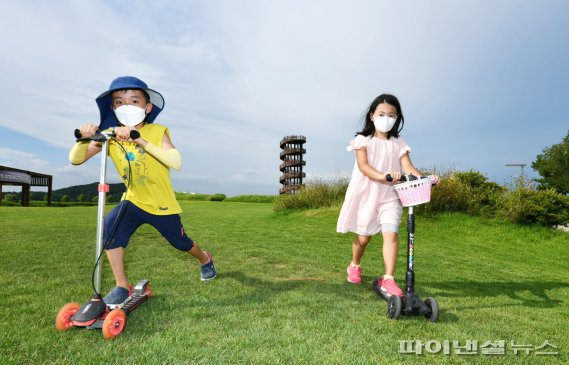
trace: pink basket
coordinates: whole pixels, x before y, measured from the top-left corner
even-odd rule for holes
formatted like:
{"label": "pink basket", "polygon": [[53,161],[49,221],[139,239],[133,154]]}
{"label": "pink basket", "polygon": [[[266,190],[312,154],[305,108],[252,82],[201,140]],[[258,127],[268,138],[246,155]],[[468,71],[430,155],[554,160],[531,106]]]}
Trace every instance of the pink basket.
{"label": "pink basket", "polygon": [[406,207],[414,206],[426,203],[430,201],[431,189],[431,179],[425,178],[426,179],[421,179],[398,184],[394,186],[394,190],[395,189],[403,206]]}

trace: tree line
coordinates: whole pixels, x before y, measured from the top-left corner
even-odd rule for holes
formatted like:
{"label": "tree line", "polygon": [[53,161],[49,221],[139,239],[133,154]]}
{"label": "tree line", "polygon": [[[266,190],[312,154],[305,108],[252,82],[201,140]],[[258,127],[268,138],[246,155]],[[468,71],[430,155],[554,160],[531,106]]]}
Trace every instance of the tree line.
{"label": "tree line", "polygon": [[[98,182],[87,184],[73,186],[55,190],[52,191],[52,202],[96,202],[98,198]],[[116,202],[120,200],[125,190],[124,184],[120,183],[109,184],[110,189],[106,196],[108,202]],[[4,200],[16,202],[21,201],[21,192],[4,193]],[[32,191],[30,198],[31,200],[40,201],[47,201],[47,192],[40,192]]]}

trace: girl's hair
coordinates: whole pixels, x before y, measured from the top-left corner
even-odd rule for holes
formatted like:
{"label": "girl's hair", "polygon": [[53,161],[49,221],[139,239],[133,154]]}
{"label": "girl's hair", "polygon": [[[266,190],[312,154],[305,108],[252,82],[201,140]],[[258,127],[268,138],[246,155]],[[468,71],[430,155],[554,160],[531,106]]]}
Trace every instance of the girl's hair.
{"label": "girl's hair", "polygon": [[358,135],[369,136],[375,134],[375,127],[373,121],[371,120],[371,116],[375,111],[378,105],[384,103],[394,106],[397,110],[397,118],[395,123],[391,130],[388,133],[388,139],[392,137],[398,138],[400,133],[403,128],[404,122],[404,118],[399,101],[396,97],[390,94],[382,94],[374,99],[365,115],[364,120],[364,126],[362,131],[355,134]]}

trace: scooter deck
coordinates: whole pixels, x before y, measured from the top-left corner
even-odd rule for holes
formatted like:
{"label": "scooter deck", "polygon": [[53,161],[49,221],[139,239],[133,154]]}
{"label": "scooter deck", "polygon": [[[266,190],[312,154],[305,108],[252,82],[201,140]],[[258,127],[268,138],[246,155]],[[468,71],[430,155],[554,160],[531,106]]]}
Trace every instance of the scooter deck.
{"label": "scooter deck", "polygon": [[379,280],[377,277],[373,282],[372,284],[372,288],[375,293],[381,298],[387,301],[389,300],[389,295],[381,290],[379,284],[378,286]]}
{"label": "scooter deck", "polygon": [[[124,305],[121,309],[124,311],[127,316],[139,306],[143,303],[147,301],[152,294],[149,288],[149,280],[142,280],[138,282],[133,291],[133,293],[127,300]],[[106,312],[106,313],[92,324],[84,328],[91,329],[102,329],[103,324],[106,317],[110,312]]]}

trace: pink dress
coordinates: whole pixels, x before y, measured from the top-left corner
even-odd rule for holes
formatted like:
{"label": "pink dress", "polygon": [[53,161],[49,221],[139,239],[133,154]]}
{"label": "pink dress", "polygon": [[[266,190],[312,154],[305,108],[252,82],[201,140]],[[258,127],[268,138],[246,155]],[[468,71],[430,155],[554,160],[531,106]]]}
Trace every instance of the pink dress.
{"label": "pink dress", "polygon": [[[388,183],[375,181],[365,176],[359,169],[356,161],[337,224],[337,233],[353,232],[360,235],[369,236],[375,235],[381,231],[381,224],[394,224],[398,226],[401,222],[402,208],[392,184]],[[388,140],[384,140],[369,136],[358,135],[349,145],[346,149],[352,151],[366,147],[368,163],[379,172],[395,171],[401,171],[400,157],[412,150],[403,139],[393,137]]]}

